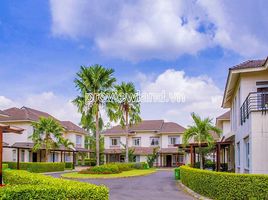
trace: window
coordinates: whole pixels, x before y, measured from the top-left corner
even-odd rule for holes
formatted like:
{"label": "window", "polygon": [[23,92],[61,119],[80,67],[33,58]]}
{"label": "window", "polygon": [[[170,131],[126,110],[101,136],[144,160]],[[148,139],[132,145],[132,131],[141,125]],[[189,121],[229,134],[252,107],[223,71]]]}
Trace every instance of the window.
{"label": "window", "polygon": [[247,138],[244,140],[245,144],[245,160],[246,168],[249,169],[250,163],[250,147],[249,138]]}
{"label": "window", "polygon": [[110,141],[110,145],[113,146],[119,146],[120,140],[120,138],[111,138]]}
{"label": "window", "polygon": [[141,146],[141,138],[133,138],[132,143],[133,146]]}
{"label": "window", "polygon": [[158,146],[159,144],[159,138],[157,137],[151,137],[150,140],[150,145],[153,146]]}
{"label": "window", "polygon": [[133,157],[133,161],[136,162],[140,162],[140,157],[141,156],[137,155]]}
{"label": "window", "polygon": [[25,150],[21,150],[21,162],[25,162]]}
{"label": "window", "polygon": [[82,136],[80,135],[76,135],[76,147],[80,147],[81,149],[82,145]]}
{"label": "window", "polygon": [[180,142],[180,136],[169,136],[168,139],[169,143],[167,144],[172,145],[179,144]]}
{"label": "window", "polygon": [[15,149],[13,150],[12,151],[12,159],[15,163],[16,159],[17,154]]}
{"label": "window", "polygon": [[238,142],[237,145],[237,158],[238,166],[240,166],[240,142]]}

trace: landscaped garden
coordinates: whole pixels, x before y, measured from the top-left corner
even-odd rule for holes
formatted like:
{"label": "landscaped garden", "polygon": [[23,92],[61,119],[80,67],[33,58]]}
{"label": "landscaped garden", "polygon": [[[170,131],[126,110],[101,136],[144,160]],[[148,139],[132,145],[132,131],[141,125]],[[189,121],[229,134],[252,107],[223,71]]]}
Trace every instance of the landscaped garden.
{"label": "landscaped garden", "polygon": [[76,172],[63,174],[62,177],[67,178],[85,179],[96,178],[121,178],[137,176],[142,176],[151,174],[157,171],[153,168],[149,168],[147,164],[148,163],[110,163],[105,165],[97,166],[93,167]]}
{"label": "landscaped garden", "polygon": [[239,174],[233,173],[221,172],[217,172],[206,170],[202,170],[193,168],[186,166],[180,166],[179,171],[181,182],[183,184],[192,190],[206,197],[214,199],[220,199],[224,200],[229,199],[268,199],[268,175]]}
{"label": "landscaped garden", "polygon": [[22,170],[4,170],[4,182],[7,185],[0,190],[0,199],[10,200],[17,199],[23,200],[36,199],[77,199],[100,200],[108,200],[109,196],[109,190],[104,186],[97,186],[92,184],[73,181],[54,178],[40,174],[32,173]]}

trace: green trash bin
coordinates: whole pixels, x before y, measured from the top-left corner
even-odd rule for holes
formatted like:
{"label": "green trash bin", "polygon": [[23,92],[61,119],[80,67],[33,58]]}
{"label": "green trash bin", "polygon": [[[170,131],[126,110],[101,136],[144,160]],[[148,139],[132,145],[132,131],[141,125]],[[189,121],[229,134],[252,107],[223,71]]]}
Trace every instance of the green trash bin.
{"label": "green trash bin", "polygon": [[175,170],[174,168],[175,180],[180,180],[180,168],[176,168]]}

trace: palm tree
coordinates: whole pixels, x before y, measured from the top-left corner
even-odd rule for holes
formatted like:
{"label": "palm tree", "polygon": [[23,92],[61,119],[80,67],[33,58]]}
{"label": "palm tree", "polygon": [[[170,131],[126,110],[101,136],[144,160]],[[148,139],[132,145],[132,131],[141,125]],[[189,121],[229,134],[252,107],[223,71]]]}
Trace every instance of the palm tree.
{"label": "palm tree", "polygon": [[[75,144],[68,139],[62,138],[61,137],[60,144],[62,145],[67,149],[73,149],[75,145]],[[65,162],[65,152],[63,152],[63,159],[64,157],[63,161]]]}
{"label": "palm tree", "polygon": [[203,157],[202,153],[201,148],[202,143],[206,143],[209,145],[207,146],[212,146],[214,143],[215,142],[213,137],[211,134],[211,132],[215,132],[216,134],[220,136],[221,132],[221,130],[213,125],[212,120],[213,119],[208,118],[204,118],[206,119],[202,120],[201,117],[194,113],[191,114],[191,115],[194,121],[194,125],[188,126],[183,135],[183,143],[186,144],[190,141],[188,140],[194,139],[195,142],[198,142],[199,147],[200,159],[200,169],[203,169]]}
{"label": "palm tree", "polygon": [[33,134],[33,135],[29,137],[33,140],[34,144],[33,150],[36,151],[44,147],[45,149],[45,160],[47,163],[48,159],[49,151],[59,145],[63,139],[62,135],[64,130],[60,123],[58,122],[54,119],[50,117],[46,118],[45,117],[41,117],[38,122],[33,122],[32,125],[34,129]]}
{"label": "palm tree", "polygon": [[107,69],[100,65],[94,65],[89,67],[81,66],[80,70],[77,74],[77,78],[75,80],[75,84],[77,89],[79,90],[80,94],[73,102],[78,107],[78,111],[82,114],[82,119],[86,117],[94,116],[95,125],[96,141],[96,163],[98,167],[100,160],[100,145],[99,147],[100,134],[99,134],[101,119],[100,111],[101,107],[106,107],[106,103],[101,100],[99,95],[105,94],[111,90],[116,80],[113,76],[114,70],[112,69]]}
{"label": "palm tree", "polygon": [[129,127],[141,121],[140,114],[140,103],[137,98],[137,92],[133,83],[129,82],[129,83],[122,82],[121,85],[117,85],[115,86],[116,92],[117,97],[118,97],[117,101],[113,102],[113,109],[108,110],[108,114],[111,119],[115,121],[119,121],[121,126],[121,127],[125,129],[126,136],[125,153],[125,162],[129,162],[129,147],[128,143],[129,137],[128,139],[129,133]]}

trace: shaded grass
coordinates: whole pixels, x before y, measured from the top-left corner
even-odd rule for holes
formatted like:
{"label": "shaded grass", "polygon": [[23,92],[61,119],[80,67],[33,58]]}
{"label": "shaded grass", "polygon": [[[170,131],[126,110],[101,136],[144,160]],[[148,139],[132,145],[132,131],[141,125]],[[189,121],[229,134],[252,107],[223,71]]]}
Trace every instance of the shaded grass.
{"label": "shaded grass", "polygon": [[157,170],[155,169],[144,169],[140,170],[134,169],[135,170],[125,171],[124,171],[118,174],[80,174],[77,172],[63,174],[60,176],[64,178],[81,179],[98,179],[104,178],[102,179],[117,178],[124,178],[138,176],[143,176],[151,174],[155,172]]}

